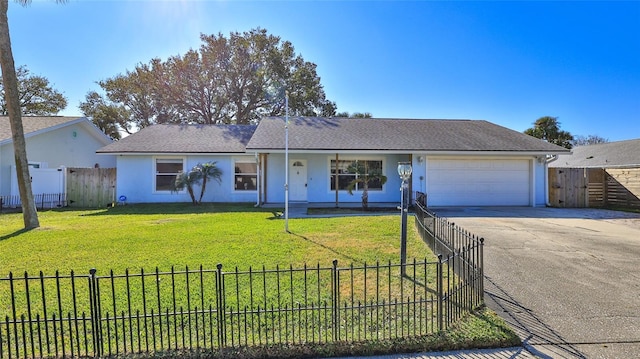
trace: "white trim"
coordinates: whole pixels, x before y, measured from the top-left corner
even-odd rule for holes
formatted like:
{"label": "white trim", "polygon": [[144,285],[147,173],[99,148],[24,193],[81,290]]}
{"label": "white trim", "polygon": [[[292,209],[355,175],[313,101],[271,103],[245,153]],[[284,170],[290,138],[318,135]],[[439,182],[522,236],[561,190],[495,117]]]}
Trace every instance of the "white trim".
{"label": "white trim", "polygon": [[[158,173],[156,169],[157,165],[157,160],[165,159],[180,160],[182,161],[182,171],[186,171],[186,156],[152,156],[152,162],[153,160],[152,169],[152,183],[151,194],[168,194],[172,191],[160,191],[156,190],[157,186],[156,183],[157,173]],[[175,192],[181,194],[186,193],[186,189],[181,191]]]}
{"label": "white trim", "polygon": [[[295,150],[289,150],[289,153],[298,154],[347,154],[369,154],[373,155],[390,154],[396,155],[413,154],[419,153],[426,156],[495,156],[499,157],[506,156],[542,156],[550,154],[569,154],[568,152],[560,150],[558,151],[460,151],[450,150],[444,151],[424,150],[420,149],[410,150],[353,150],[331,149],[322,150],[310,149]],[[253,149],[247,149],[248,152],[280,154],[285,150],[271,149],[267,150]]]}
{"label": "white trim", "polygon": [[226,153],[216,152],[96,152],[97,155],[124,156],[245,156],[250,155],[254,152],[230,152]]}
{"label": "white trim", "polygon": [[[246,158],[240,159],[232,158],[232,168],[233,172],[232,175],[231,188],[232,192],[237,193],[250,193],[257,192],[259,187],[259,182],[258,184],[259,177],[259,173],[258,164],[254,158]],[[235,171],[236,163],[252,164],[256,166],[256,172],[252,173],[248,173],[248,175],[255,174],[256,178],[256,188],[251,190],[240,190],[236,189],[236,173]]]}
{"label": "white trim", "polygon": [[530,206],[535,208],[536,202],[536,168],[535,168],[537,160],[536,158],[532,158],[529,162],[529,172],[530,178],[529,182],[530,186]]}

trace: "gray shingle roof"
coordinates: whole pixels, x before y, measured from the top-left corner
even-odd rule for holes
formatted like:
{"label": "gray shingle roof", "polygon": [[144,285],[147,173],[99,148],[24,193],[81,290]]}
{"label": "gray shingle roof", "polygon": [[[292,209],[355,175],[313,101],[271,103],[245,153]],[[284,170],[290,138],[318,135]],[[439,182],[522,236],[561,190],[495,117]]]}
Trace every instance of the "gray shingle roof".
{"label": "gray shingle roof", "polygon": [[[55,116],[23,116],[22,119],[23,127],[25,135],[50,128],[66,124],[66,123],[76,121],[83,117]],[[0,116],[0,143],[12,139],[12,135],[10,123],[8,116]]]}
{"label": "gray shingle roof", "polygon": [[[362,119],[291,117],[289,128],[289,149],[294,150],[332,150],[431,151],[504,151],[554,153],[570,152],[568,150],[522,133],[481,120],[428,120],[406,119]],[[280,117],[269,117],[262,120],[247,146],[247,150],[280,150],[284,148],[284,119]]]}
{"label": "gray shingle roof", "polygon": [[245,146],[255,131],[256,126],[236,125],[167,125],[163,124],[146,127],[135,133],[98,150],[97,153],[245,153]]}
{"label": "gray shingle roof", "polygon": [[628,140],[591,145],[574,147],[571,155],[560,155],[557,160],[550,163],[549,167],[596,167],[600,168],[625,166],[634,167],[640,166],[640,139]]}

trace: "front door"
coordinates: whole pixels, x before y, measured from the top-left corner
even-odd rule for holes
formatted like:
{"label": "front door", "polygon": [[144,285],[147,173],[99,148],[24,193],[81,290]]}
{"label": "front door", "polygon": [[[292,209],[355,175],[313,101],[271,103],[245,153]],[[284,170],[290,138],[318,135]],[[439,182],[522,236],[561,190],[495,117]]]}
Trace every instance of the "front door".
{"label": "front door", "polygon": [[290,160],[289,168],[290,184],[289,191],[290,201],[307,201],[307,160]]}

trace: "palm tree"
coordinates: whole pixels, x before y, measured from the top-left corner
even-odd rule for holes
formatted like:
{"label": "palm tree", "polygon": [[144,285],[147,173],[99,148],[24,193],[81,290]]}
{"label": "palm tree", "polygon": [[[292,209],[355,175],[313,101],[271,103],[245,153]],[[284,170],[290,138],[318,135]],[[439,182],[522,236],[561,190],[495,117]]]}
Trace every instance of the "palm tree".
{"label": "palm tree", "polygon": [[191,198],[193,204],[197,205],[198,203],[195,198],[194,191],[193,187],[200,182],[201,176],[200,172],[196,170],[194,170],[195,168],[187,172],[182,172],[176,176],[176,179],[172,191],[177,192],[185,189],[186,188]]}
{"label": "palm tree", "polygon": [[[222,169],[218,168],[215,161],[210,162],[196,164],[189,172],[181,172],[176,178],[173,189],[174,192],[180,191],[186,188],[191,198],[193,204],[196,205],[201,203],[206,189],[206,185],[209,179],[213,179],[220,183],[222,176]],[[200,184],[201,182],[201,189],[199,199],[196,200],[194,192],[194,186]]]}
{"label": "palm tree", "polygon": [[356,174],[356,178],[349,183],[347,187],[347,190],[350,195],[353,195],[353,191],[358,184],[362,184],[362,206],[365,211],[368,207],[368,190],[370,182],[379,181],[383,185],[387,182],[387,177],[382,174],[381,170],[375,169],[369,170],[367,161],[358,161],[351,164],[347,169],[348,172]]}
{"label": "palm tree", "polygon": [[[11,126],[14,150],[14,154],[18,184],[20,197],[22,206],[24,225],[25,229],[31,229],[39,227],[39,222],[30,180],[26,150],[26,144],[23,130],[17,79],[11,46],[7,14],[8,8],[8,0],[0,0],[0,64],[4,85],[4,95]],[[30,1],[23,0],[18,2],[25,5]]]}
{"label": "palm tree", "polygon": [[211,179],[215,180],[219,183],[221,183],[222,174],[222,170],[217,166],[215,161],[210,161],[212,162],[207,162],[203,164],[198,164],[193,168],[200,172],[200,177],[202,180],[201,193],[200,191],[199,203],[202,203],[202,199],[206,189],[207,180]]}
{"label": "palm tree", "polygon": [[572,142],[575,138],[567,131],[560,130],[560,123],[557,117],[545,116],[536,120],[533,127],[525,130],[524,133],[531,136],[547,141],[550,143],[570,149],[572,148]]}

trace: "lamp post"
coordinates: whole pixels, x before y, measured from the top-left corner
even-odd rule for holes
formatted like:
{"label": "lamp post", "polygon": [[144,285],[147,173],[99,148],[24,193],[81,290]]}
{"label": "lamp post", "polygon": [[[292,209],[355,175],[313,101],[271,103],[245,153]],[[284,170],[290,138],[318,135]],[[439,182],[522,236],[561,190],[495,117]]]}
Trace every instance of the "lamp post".
{"label": "lamp post", "polygon": [[408,194],[408,181],[412,173],[412,167],[410,162],[399,162],[397,170],[402,181],[401,190],[401,246],[400,250],[401,272],[402,277],[406,275],[406,258],[407,224],[407,217],[409,197]]}

